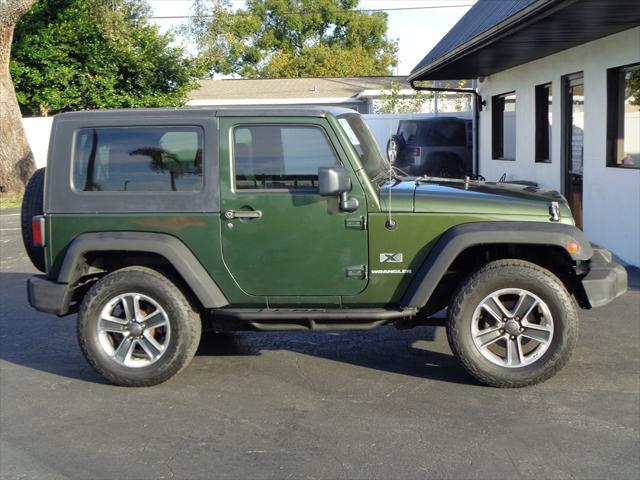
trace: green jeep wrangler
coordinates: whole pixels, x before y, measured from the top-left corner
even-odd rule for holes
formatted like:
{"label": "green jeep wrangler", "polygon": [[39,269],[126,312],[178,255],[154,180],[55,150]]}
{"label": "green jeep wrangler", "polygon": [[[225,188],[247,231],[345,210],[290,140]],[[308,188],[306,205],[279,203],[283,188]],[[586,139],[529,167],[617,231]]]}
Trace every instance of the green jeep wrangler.
{"label": "green jeep wrangler", "polygon": [[592,246],[575,225],[566,202],[559,193],[531,187],[480,181],[403,176],[392,169],[359,114],[347,109],[267,109],[219,110],[204,108],[79,112],[59,115],[54,118],[47,168],[36,172],[26,190],[23,209],[23,238],[34,265],[46,274],[28,278],[28,300],[35,309],[61,316],[77,313],[78,342],[89,363],[110,382],[126,386],[147,386],[166,381],[187,365],[195,354],[202,330],[365,330],[389,324],[401,328],[445,322],[451,349],[470,374],[487,385],[516,388],[548,379],[567,362],[578,336],[578,309],[602,306],[627,290],[627,275],[606,250]]}

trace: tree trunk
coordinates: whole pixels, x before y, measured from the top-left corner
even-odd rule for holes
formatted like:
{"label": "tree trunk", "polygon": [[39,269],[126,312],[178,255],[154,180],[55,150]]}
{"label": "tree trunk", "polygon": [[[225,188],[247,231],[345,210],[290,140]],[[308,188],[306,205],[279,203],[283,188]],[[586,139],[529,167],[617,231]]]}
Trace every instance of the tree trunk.
{"label": "tree trunk", "polygon": [[21,115],[9,69],[9,61],[14,25],[5,23],[0,18],[0,194],[20,194],[35,169],[35,164],[32,152],[24,132]]}

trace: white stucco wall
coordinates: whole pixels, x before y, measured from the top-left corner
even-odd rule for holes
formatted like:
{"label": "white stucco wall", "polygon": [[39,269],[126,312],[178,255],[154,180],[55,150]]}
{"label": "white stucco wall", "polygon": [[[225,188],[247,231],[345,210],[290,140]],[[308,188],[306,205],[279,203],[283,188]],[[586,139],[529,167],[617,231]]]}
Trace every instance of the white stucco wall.
{"label": "white stucco wall", "polygon": [[[561,190],[561,110],[560,97],[562,76],[582,71],[584,75],[585,98],[584,129],[584,166],[583,189],[584,229],[590,241],[606,246],[624,261],[634,265],[640,265],[640,169],[606,168],[606,70],[640,61],[640,27],[632,29],[567,50],[487,77],[479,84],[479,92],[487,103],[480,115],[480,173],[490,180],[496,180],[505,172],[508,179],[521,179],[537,181],[543,187]],[[516,112],[516,161],[491,160],[491,96],[515,90],[517,95]],[[553,93],[551,163],[535,163],[535,85],[552,82]]]}

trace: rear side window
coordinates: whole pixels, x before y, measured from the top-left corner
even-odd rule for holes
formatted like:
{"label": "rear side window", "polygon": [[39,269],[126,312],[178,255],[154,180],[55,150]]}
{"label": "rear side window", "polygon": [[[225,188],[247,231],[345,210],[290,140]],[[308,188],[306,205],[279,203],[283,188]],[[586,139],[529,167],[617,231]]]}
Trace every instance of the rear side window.
{"label": "rear side window", "polygon": [[323,130],[318,127],[278,125],[253,125],[235,127],[233,135],[233,154],[235,169],[236,189],[275,189],[298,190],[317,190],[318,167],[337,165],[338,161],[333,148]]}
{"label": "rear side window", "polygon": [[148,127],[103,127],[78,129],[75,134],[73,157],[73,185],[76,190],[117,192],[134,191],[201,191],[203,186],[203,129],[195,126],[150,126]]}
{"label": "rear side window", "polygon": [[412,144],[417,141],[416,135],[417,131],[417,122],[413,121],[400,121],[398,134],[402,135],[402,136],[406,143]]}
{"label": "rear side window", "polygon": [[455,147],[461,147],[466,146],[466,131],[465,122],[451,121],[439,121],[437,122],[423,122],[420,129],[420,145],[431,147],[442,147],[446,146]]}

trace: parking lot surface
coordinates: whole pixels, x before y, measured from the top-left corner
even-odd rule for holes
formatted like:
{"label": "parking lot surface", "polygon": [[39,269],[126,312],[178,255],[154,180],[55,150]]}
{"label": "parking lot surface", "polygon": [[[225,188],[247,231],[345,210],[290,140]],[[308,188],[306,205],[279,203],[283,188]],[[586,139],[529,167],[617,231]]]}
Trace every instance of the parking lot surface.
{"label": "parking lot surface", "polygon": [[107,385],[83,359],[75,337],[75,317],[56,318],[33,311],[26,302],[25,279],[34,272],[22,248],[17,211],[8,210],[0,215],[0,477],[4,479],[116,479],[207,478],[236,479],[547,478],[637,478],[640,471],[640,274],[631,271],[631,291],[605,308],[581,312],[581,337],[571,361],[557,376],[538,386],[513,391],[481,386],[468,376],[452,356],[443,329],[424,327],[400,332],[388,326],[368,333],[241,333],[230,335],[206,335],[192,364],[173,380],[153,388],[129,389]]}

